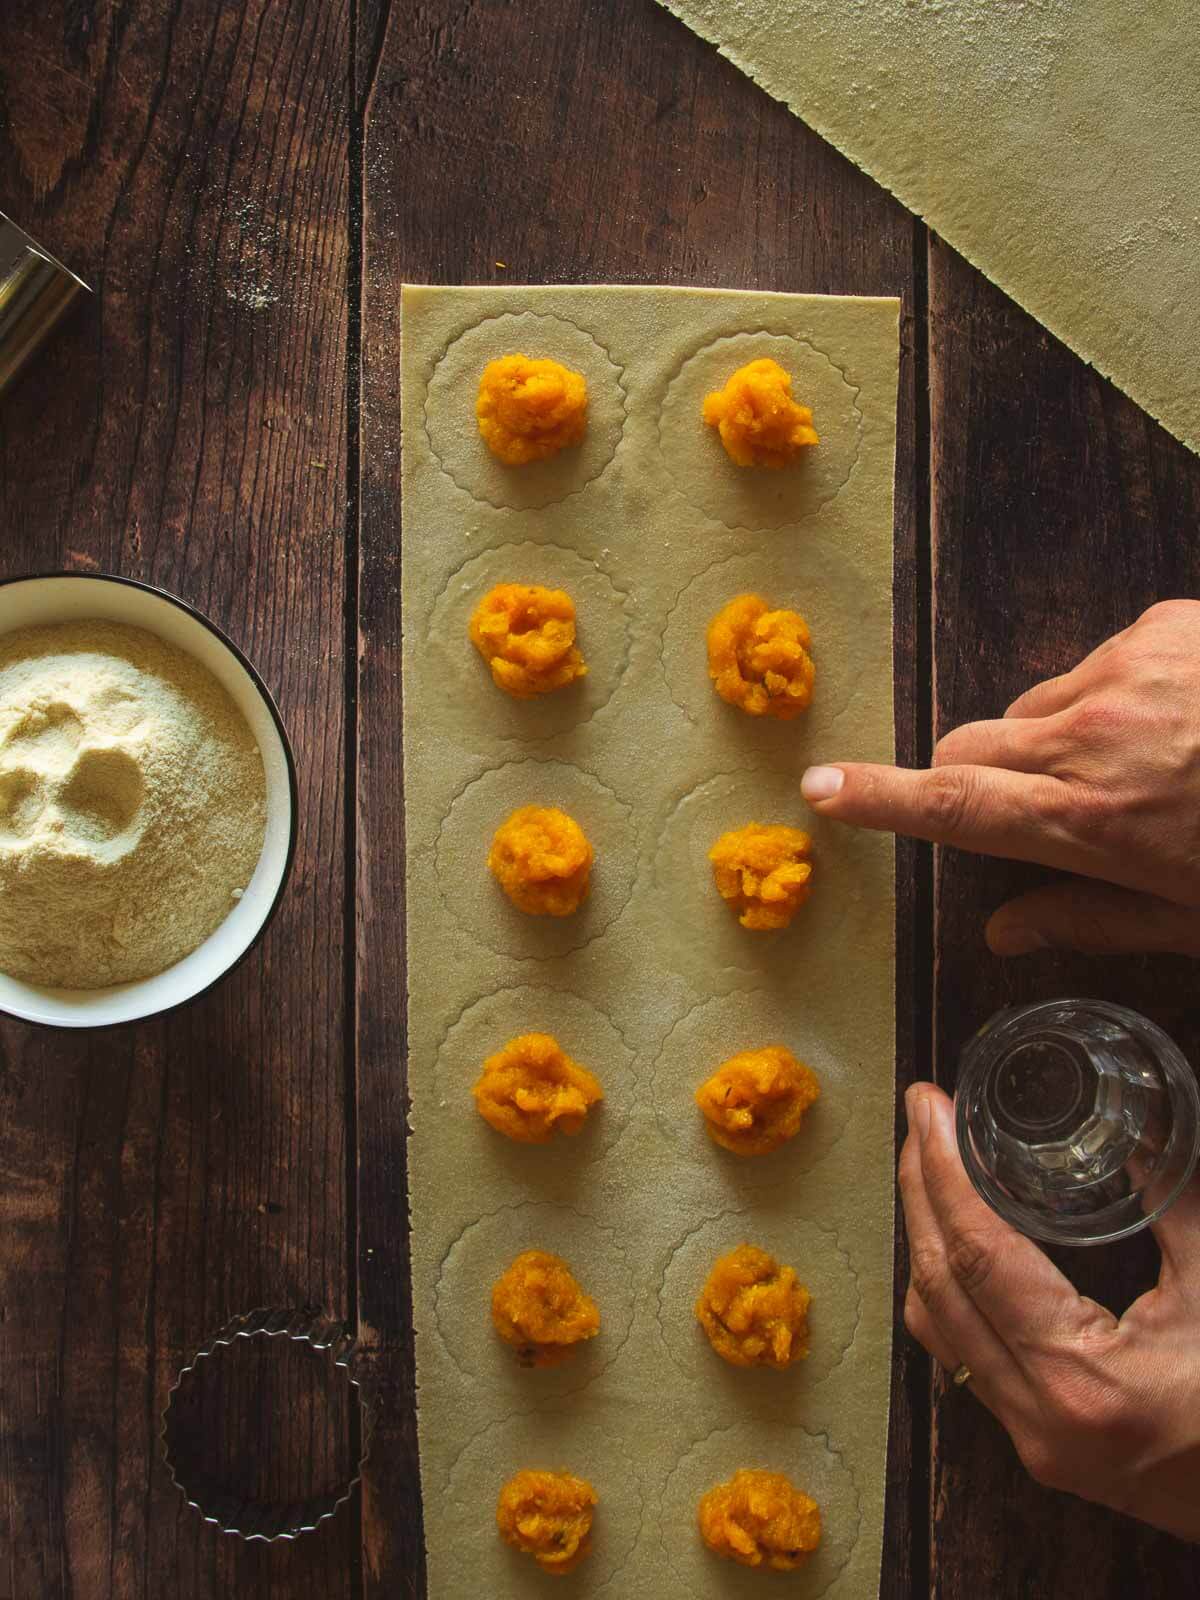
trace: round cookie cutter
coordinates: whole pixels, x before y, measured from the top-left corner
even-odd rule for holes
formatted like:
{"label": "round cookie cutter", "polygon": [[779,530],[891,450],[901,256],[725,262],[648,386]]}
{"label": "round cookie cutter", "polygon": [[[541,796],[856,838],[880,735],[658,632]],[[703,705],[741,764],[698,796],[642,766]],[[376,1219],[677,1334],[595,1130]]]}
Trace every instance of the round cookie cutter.
{"label": "round cookie cutter", "polygon": [[[181,1369],[168,1394],[161,1418],[160,1443],[163,1459],[173,1483],[189,1507],[199,1512],[205,1522],[246,1542],[293,1540],[316,1529],[346,1503],[360,1480],[369,1455],[376,1418],[375,1396],[356,1363],[358,1344],[345,1325],[310,1307],[298,1308],[260,1308],[234,1318],[220,1330]],[[359,1403],[360,1441],[358,1461],[350,1477],[337,1488],[294,1501],[274,1503],[239,1496],[217,1482],[203,1462],[203,1449],[180,1435],[174,1401],[188,1375],[222,1348],[255,1338],[284,1339],[303,1344],[327,1357],[329,1365],[355,1391]]]}

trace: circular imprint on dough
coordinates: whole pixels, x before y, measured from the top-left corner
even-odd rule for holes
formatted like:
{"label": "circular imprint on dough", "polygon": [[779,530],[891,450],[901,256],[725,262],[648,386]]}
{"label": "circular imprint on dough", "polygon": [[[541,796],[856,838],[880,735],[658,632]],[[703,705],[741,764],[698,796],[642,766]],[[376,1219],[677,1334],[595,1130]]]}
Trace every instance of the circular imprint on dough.
{"label": "circular imprint on dough", "polygon": [[[520,984],[488,994],[468,1006],[447,1033],[437,1055],[435,1078],[438,1105],[447,1109],[442,1136],[466,1170],[476,1175],[490,1168],[500,1167],[516,1183],[527,1185],[541,1178],[564,1176],[601,1160],[616,1142],[628,1120],[635,1093],[634,1054],[610,1016],[569,990]],[[596,1074],[605,1098],[589,1110],[583,1128],[574,1136],[558,1134],[546,1145],[517,1143],[492,1128],[476,1110],[471,1090],[481,1074],[483,1062],[517,1035],[530,1032],[551,1033],[570,1057]]]}
{"label": "circular imprint on dough", "polygon": [[[630,899],[636,874],[637,852],[631,809],[592,774],[562,762],[527,759],[488,770],[467,785],[450,806],[436,840],[435,863],[442,895],[455,923],[500,954],[527,959],[550,959],[580,949],[600,935],[617,919]],[[514,810],[527,805],[560,808],[578,822],[595,850],[588,897],[578,911],[564,918],[523,913],[510,902],[488,868],[487,859],[494,832]]]}
{"label": "circular imprint on dough", "polygon": [[[491,1212],[468,1226],[447,1252],[438,1279],[435,1300],[437,1326],[445,1346],[460,1369],[481,1379],[499,1407],[529,1407],[551,1397],[575,1393],[590,1385],[613,1362],[628,1337],[634,1309],[634,1290],[630,1268],[615,1231],[580,1211],[554,1203],[528,1202]],[[541,1249],[564,1258],[583,1290],[600,1308],[600,1333],[580,1343],[570,1358],[557,1366],[525,1369],[519,1366],[515,1349],[496,1334],[491,1317],[491,1286],[523,1251]]]}
{"label": "circular imprint on dough", "polygon": [[842,1572],[858,1538],[861,1514],[858,1492],[848,1467],[825,1435],[787,1424],[752,1420],[712,1432],[692,1446],[673,1469],[662,1493],[659,1532],[666,1558],[691,1600],[763,1600],[764,1573],[715,1556],[705,1545],[697,1529],[697,1506],[702,1495],[716,1484],[728,1481],[742,1467],[785,1473],[795,1487],[818,1502],[822,1526],[820,1545],[803,1568],[787,1574],[780,1586],[791,1600],[819,1600]]}
{"label": "circular imprint on dough", "polygon": [[[558,503],[583,490],[603,472],[613,458],[623,432],[626,407],[623,373],[596,338],[573,323],[552,315],[523,312],[489,317],[460,333],[437,361],[427,387],[424,414],[427,437],[436,461],[455,484],[480,502],[501,509],[532,510]],[[512,468],[493,456],[479,433],[475,409],[481,373],[489,361],[511,353],[554,360],[584,375],[588,388],[588,424],[582,444],[564,449],[549,460]]]}
{"label": "circular imprint on dough", "polygon": [[[833,499],[849,479],[861,448],[863,417],[856,401],[859,391],[825,353],[806,340],[784,335],[761,332],[726,336],[706,345],[686,360],[667,387],[659,419],[659,447],[665,468],[684,497],[702,512],[732,530],[776,529],[799,523]],[[722,387],[734,371],[753,360],[771,358],[792,375],[792,399],[811,408],[820,443],[803,451],[797,461],[781,470],[737,466],[726,453],[717,429],[704,423],[701,409],[706,395]]]}
{"label": "circular imprint on dough", "polygon": [[[840,549],[815,533],[795,550],[792,578],[782,587],[778,580],[779,555],[766,550],[740,552],[705,569],[681,591],[668,614],[663,633],[662,660],[672,698],[703,733],[745,750],[798,755],[832,749],[839,723],[854,700],[862,674],[860,640],[880,602],[869,579]],[[710,622],[729,601],[746,592],[759,594],[773,610],[791,609],[802,614],[812,633],[811,655],[816,671],[812,703],[804,714],[786,723],[767,716],[752,716],[718,697],[708,670],[707,632]]]}
{"label": "circular imprint on dough", "polygon": [[[719,1397],[729,1412],[753,1408],[767,1417],[795,1417],[807,1394],[839,1364],[852,1343],[862,1309],[856,1272],[834,1232],[796,1214],[790,1200],[786,1206],[757,1207],[752,1211],[726,1213],[704,1223],[684,1237],[671,1253],[658,1292],[658,1320],[670,1355],[684,1377],[704,1385],[709,1397]],[[809,1355],[785,1370],[735,1367],[714,1352],[695,1314],[695,1303],[716,1260],[744,1242],[769,1251],[782,1265],[792,1267],[809,1294]]]}
{"label": "circular imprint on dough", "polygon": [[[834,844],[832,827],[811,812],[799,794],[799,772],[747,769],[715,775],[675,800],[662,825],[653,867],[653,902],[662,930],[661,955],[710,994],[729,988],[731,983],[765,985],[786,983],[802,1002],[806,965],[828,979],[834,941],[852,906],[862,897],[852,874],[841,870],[846,852],[842,838]],[[722,834],[752,822],[793,826],[809,833],[813,842],[812,892],[786,929],[764,931],[747,929],[717,891],[708,852]]]}
{"label": "circular imprint on dough", "polygon": [[[542,741],[585,723],[609,700],[627,664],[630,646],[627,592],[618,589],[605,571],[590,561],[556,545],[527,542],[502,546],[469,560],[452,575],[433,606],[419,669],[435,687],[441,719],[475,748],[500,740]],[[486,662],[467,634],[471,616],[478,603],[496,584],[512,582],[565,590],[576,607],[577,643],[588,668],[586,676],[565,688],[528,700],[516,700],[495,685]]]}
{"label": "circular imprint on dough", "polygon": [[[760,990],[741,991],[708,999],[680,1019],[665,1038],[652,1068],[651,1091],[655,1113],[663,1133],[682,1150],[690,1168],[705,1170],[711,1183],[734,1205],[748,1192],[775,1187],[811,1170],[841,1139],[850,1118],[852,1095],[851,1082],[857,1065],[836,1052],[806,1016],[803,1006]],[[706,1121],[694,1098],[696,1089],[725,1061],[738,1053],[782,1043],[817,1074],[821,1097],[807,1110],[798,1133],[777,1149],[764,1155],[740,1156],[721,1147],[708,1135]]]}
{"label": "circular imprint on dough", "polygon": [[523,1469],[566,1470],[589,1481],[597,1493],[589,1554],[569,1576],[569,1594],[595,1596],[628,1562],[643,1523],[643,1494],[638,1470],[610,1422],[581,1418],[572,1409],[517,1415],[492,1424],[468,1443],[450,1470],[439,1512],[450,1524],[450,1536],[442,1541],[449,1581],[445,1593],[485,1596],[490,1600],[527,1600],[534,1587],[549,1586],[530,1556],[510,1547],[498,1534],[494,1509],[502,1486]]}

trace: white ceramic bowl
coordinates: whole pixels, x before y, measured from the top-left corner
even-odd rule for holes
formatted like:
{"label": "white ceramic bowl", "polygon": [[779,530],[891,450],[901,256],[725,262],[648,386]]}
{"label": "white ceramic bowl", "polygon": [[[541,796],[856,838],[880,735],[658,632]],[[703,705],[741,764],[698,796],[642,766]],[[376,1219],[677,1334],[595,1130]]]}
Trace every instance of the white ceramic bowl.
{"label": "white ceramic bowl", "polygon": [[0,636],[20,627],[96,618],[141,627],[194,657],[214,675],[242,713],[259,743],[265,770],[267,810],[266,834],[258,865],[241,899],[220,926],[188,956],[154,977],[102,989],[74,990],[38,987],[0,973],[0,1011],[33,1023],[74,1028],[96,1028],[131,1022],[181,1006],[211,988],[247,954],[273,916],[289,874],[295,848],[297,795],[294,761],[284,725],[267,688],[238,648],[210,621],[191,606],[161,590],[127,579],[104,575],[66,574],[18,578],[0,584]]}

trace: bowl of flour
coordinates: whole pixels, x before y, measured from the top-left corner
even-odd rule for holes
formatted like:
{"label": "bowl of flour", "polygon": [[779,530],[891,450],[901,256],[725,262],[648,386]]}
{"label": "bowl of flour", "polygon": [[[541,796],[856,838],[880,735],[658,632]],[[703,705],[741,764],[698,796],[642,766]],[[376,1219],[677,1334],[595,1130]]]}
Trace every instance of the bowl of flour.
{"label": "bowl of flour", "polygon": [[110,1026],[160,1013],[193,999],[217,982],[246,955],[273,916],[290,870],[296,833],[296,774],[286,731],[268,690],[232,642],[194,608],[158,589],[115,577],[63,574],[0,583],[0,1010],[29,1021],[68,1027]]}

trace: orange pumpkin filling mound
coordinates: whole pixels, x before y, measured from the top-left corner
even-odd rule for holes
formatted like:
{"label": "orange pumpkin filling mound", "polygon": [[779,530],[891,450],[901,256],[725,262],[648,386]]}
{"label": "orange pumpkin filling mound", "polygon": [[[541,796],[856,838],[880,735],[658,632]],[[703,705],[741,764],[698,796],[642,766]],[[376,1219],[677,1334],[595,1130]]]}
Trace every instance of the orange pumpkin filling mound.
{"label": "orange pumpkin filling mound", "polygon": [[812,640],[804,617],[792,610],[770,610],[766,601],[756,594],[741,594],[732,600],[711,620],[707,632],[709,674],[720,698],[752,715],[791,721],[811,705],[815,670],[808,652]]}
{"label": "orange pumpkin filling mound", "polygon": [[566,447],[578,445],[586,434],[588,395],[585,376],[549,359],[531,359],[517,352],[489,362],[481,375],[476,409],[479,431],[492,454],[507,465],[520,466],[550,458]]}
{"label": "orange pumpkin filling mound", "polygon": [[731,374],[723,389],[708,394],[703,403],[703,422],[717,428],[727,454],[739,467],[756,466],[776,469],[785,467],[806,449],[819,443],[811,409],[794,401],[791,396],[791,378],[785,369],[771,358],[754,360]]}
{"label": "orange pumpkin filling mound", "polygon": [[765,1366],[781,1370],[808,1356],[807,1315],[811,1297],[791,1267],[782,1266],[770,1253],[745,1242],[715,1261],[694,1309],[714,1351],[732,1365],[743,1367]]}
{"label": "orange pumpkin filling mound", "polygon": [[774,1045],[740,1053],[728,1059],[696,1090],[695,1099],[704,1116],[708,1135],[720,1146],[738,1155],[751,1156],[769,1153],[796,1135],[808,1109],[818,1100],[821,1091],[815,1073],[782,1045]]}
{"label": "orange pumpkin filling mound", "polygon": [[556,808],[525,806],[513,812],[494,834],[487,865],[512,903],[527,914],[561,917],[575,913],[588,895],[594,850],[580,827],[570,816]]}
{"label": "orange pumpkin filling mound", "polygon": [[469,622],[469,637],[487,663],[497,686],[516,699],[530,699],[567,686],[586,675],[588,669],[576,644],[576,616],[574,604],[567,592],[534,585],[503,583],[494,587],[478,604]]}
{"label": "orange pumpkin filling mound", "polygon": [[542,1144],[549,1142],[557,1131],[573,1136],[582,1129],[590,1107],[603,1099],[602,1088],[594,1075],[569,1057],[554,1037],[540,1032],[520,1035],[485,1060],[482,1074],[472,1091],[480,1114],[495,1130],[518,1142]]}
{"label": "orange pumpkin filling mound", "polygon": [[516,1348],[519,1363],[526,1367],[555,1366],[570,1357],[576,1344],[596,1336],[600,1327],[600,1313],[595,1303],[584,1292],[563,1259],[549,1252],[529,1249],[518,1256],[493,1286],[491,1304],[492,1320],[498,1336]]}
{"label": "orange pumpkin filling mound", "polygon": [[757,1469],[740,1469],[729,1482],[716,1485],[701,1498],[698,1509],[699,1530],[706,1546],[718,1556],[749,1566],[790,1572],[801,1567],[820,1544],[821,1526],[819,1507],[809,1496],[796,1489],[785,1475]]}
{"label": "orange pumpkin filling mound", "polygon": [[811,841],[807,833],[789,826],[752,823],[722,835],[709,852],[717,890],[737,913],[741,925],[752,930],[773,930],[787,927],[811,893]]}
{"label": "orange pumpkin filling mound", "polygon": [[553,1575],[562,1575],[574,1570],[589,1552],[593,1512],[598,1498],[591,1483],[564,1471],[526,1470],[520,1471],[501,1488],[495,1518],[501,1536],[511,1546],[532,1556],[542,1570]]}

